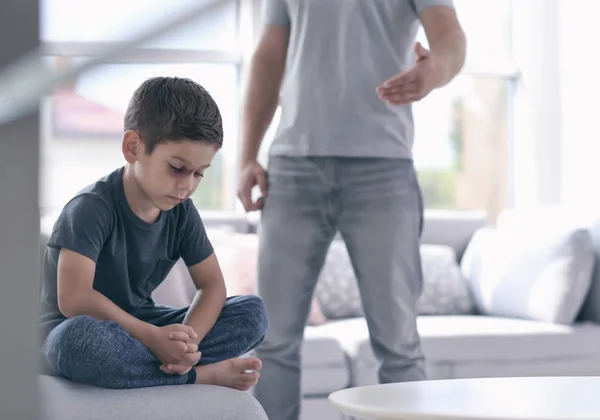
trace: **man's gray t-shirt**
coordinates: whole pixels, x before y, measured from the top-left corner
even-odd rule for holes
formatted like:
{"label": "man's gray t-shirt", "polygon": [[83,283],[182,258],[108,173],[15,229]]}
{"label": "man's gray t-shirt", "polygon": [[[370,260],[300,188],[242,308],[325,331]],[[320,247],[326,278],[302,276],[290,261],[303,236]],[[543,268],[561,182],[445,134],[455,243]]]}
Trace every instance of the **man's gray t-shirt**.
{"label": "man's gray t-shirt", "polygon": [[148,223],[139,218],[130,208],[125,197],[122,180],[123,168],[119,169],[81,191],[65,206],[56,222],[46,247],[42,265],[41,326],[43,339],[55,327],[67,318],[59,310],[57,298],[57,266],[60,249],[65,248],[86,256],[97,264],[92,288],[104,295],[122,309],[131,314],[141,307],[151,307],[154,303],[150,295],[164,279],[180,256],[189,267],[211,256],[213,249],[198,213],[190,198],[168,211],[162,211],[156,223]]}
{"label": "man's gray t-shirt", "polygon": [[271,155],[412,158],[414,127],[411,106],[391,106],[379,99],[376,88],[389,78],[412,66],[414,62],[414,44],[420,23],[419,16],[426,7],[437,6],[454,7],[452,0],[265,0],[264,20],[266,25],[290,25],[290,35],[285,74],[280,97],[282,113],[278,129],[270,151]]}

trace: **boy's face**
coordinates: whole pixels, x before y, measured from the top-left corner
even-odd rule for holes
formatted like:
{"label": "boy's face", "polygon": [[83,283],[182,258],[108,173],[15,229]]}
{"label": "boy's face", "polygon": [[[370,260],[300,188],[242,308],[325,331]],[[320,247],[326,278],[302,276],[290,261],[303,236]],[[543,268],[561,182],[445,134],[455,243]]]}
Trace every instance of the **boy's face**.
{"label": "boy's face", "polygon": [[207,142],[184,139],[162,144],[158,144],[150,155],[146,153],[142,142],[141,146],[142,152],[137,154],[135,165],[135,175],[142,189],[154,206],[163,211],[169,210],[192,195],[198,186],[206,170],[210,165],[219,148],[215,145]]}

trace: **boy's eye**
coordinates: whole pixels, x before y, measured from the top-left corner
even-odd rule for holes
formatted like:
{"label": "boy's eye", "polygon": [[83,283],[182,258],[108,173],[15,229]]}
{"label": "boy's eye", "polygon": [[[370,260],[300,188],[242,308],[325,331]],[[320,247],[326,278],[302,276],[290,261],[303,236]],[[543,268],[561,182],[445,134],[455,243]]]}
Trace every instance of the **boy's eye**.
{"label": "boy's eye", "polygon": [[177,167],[171,164],[169,164],[170,168],[175,172],[179,173],[183,171],[183,168]]}
{"label": "boy's eye", "polygon": [[194,173],[194,177],[199,178],[199,177],[203,177],[204,175],[201,173]]}

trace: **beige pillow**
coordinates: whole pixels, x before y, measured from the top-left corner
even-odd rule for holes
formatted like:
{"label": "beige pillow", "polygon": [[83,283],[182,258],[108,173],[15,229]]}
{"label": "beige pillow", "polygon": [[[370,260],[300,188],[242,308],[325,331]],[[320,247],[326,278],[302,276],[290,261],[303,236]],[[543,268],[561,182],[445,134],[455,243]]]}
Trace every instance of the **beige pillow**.
{"label": "beige pillow", "polygon": [[[256,283],[257,271],[258,247],[258,236],[254,234],[226,233],[213,236],[209,235],[224,276],[228,292],[228,296],[253,294],[257,293]],[[327,320],[323,314],[316,298],[313,298],[311,309],[307,323],[309,325],[319,325],[325,323]]]}

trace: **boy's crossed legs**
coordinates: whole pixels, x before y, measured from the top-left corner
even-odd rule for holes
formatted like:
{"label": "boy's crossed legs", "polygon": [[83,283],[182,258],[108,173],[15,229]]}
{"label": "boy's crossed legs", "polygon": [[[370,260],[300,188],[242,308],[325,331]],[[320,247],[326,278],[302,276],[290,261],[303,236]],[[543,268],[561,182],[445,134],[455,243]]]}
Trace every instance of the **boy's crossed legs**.
{"label": "boy's crossed legs", "polygon": [[[260,370],[261,362],[255,358],[236,359],[261,343],[268,327],[267,314],[262,300],[256,296],[236,296],[228,298],[215,324],[198,346],[201,356],[199,363],[185,375],[168,374],[161,371],[160,362],[141,342],[133,338],[114,321],[100,321],[88,316],[78,316],[64,321],[50,332],[42,347],[43,356],[54,374],[62,375],[75,381],[108,388],[134,388],[166,385],[199,383],[219,385],[247,391],[258,379],[258,372],[247,373],[248,370]],[[182,323],[188,308],[177,309],[161,306],[139,310],[134,315],[139,319],[159,327]]]}

